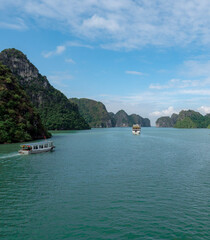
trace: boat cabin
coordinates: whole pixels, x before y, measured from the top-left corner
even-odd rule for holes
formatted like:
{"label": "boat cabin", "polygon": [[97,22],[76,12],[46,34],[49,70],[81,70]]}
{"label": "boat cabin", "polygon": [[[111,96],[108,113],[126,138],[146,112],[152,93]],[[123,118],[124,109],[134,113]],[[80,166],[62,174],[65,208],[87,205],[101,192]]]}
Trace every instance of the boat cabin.
{"label": "boat cabin", "polygon": [[20,146],[21,148],[22,149],[18,152],[22,154],[37,153],[44,152],[52,150],[56,147],[54,146],[52,141],[43,141],[45,142],[41,142],[26,144]]}
{"label": "boat cabin", "polygon": [[141,130],[141,125],[137,124],[134,124],[132,128],[132,133],[136,135],[139,135]]}

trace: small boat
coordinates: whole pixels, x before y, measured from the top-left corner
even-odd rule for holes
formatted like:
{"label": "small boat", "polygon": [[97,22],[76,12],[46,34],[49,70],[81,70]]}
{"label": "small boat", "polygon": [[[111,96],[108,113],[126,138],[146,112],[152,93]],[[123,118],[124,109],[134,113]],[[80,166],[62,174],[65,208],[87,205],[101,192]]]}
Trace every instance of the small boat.
{"label": "small boat", "polygon": [[32,154],[46,152],[51,151],[56,147],[54,146],[52,141],[45,141],[43,142],[32,143],[21,145],[20,144],[21,150],[17,151],[21,154]]}
{"label": "small boat", "polygon": [[141,125],[137,124],[134,124],[132,128],[132,133],[135,135],[139,135],[141,131]]}

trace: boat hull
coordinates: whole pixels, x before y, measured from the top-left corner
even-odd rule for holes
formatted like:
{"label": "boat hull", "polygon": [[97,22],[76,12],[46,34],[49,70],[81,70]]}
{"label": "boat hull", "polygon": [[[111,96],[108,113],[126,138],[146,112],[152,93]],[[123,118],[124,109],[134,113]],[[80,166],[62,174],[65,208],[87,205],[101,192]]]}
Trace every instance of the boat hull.
{"label": "boat hull", "polygon": [[33,154],[41,153],[46,152],[53,151],[54,147],[50,147],[50,148],[41,149],[31,150],[27,151],[29,150],[19,150],[19,153],[24,155]]}
{"label": "boat hull", "polygon": [[137,131],[133,131],[131,132],[135,135],[140,135],[140,131],[139,130]]}

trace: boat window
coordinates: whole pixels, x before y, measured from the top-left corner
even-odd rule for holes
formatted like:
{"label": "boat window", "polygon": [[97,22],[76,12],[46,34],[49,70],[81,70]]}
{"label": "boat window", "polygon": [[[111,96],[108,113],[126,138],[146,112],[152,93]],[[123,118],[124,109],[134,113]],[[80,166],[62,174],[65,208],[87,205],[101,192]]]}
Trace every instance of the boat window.
{"label": "boat window", "polygon": [[39,148],[42,149],[43,147],[43,145],[39,145]]}
{"label": "boat window", "polygon": [[44,147],[47,148],[48,146],[48,144],[45,144]]}
{"label": "boat window", "polygon": [[38,149],[38,146],[36,144],[34,147],[33,145],[33,149]]}

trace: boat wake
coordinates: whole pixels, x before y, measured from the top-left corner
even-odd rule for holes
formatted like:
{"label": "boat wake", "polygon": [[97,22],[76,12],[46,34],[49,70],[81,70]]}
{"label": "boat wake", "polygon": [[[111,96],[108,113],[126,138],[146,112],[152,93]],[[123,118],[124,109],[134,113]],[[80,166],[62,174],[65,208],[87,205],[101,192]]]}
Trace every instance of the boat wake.
{"label": "boat wake", "polygon": [[8,154],[0,154],[0,159],[6,159],[16,157],[21,155],[18,153],[10,153]]}

